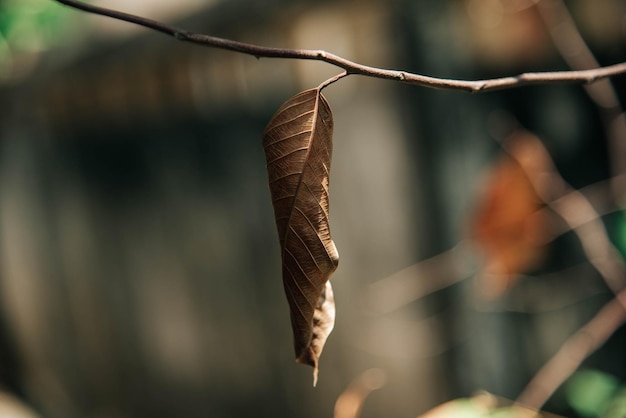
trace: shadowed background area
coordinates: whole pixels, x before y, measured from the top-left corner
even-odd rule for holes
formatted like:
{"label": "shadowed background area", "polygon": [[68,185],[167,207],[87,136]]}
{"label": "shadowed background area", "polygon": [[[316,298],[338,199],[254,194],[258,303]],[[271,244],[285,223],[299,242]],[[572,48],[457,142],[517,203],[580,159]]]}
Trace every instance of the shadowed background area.
{"label": "shadowed background area", "polygon": [[[483,271],[483,254],[467,241],[491,179],[518,172],[516,168],[501,169],[500,143],[518,124],[540,137],[562,176],[577,190],[619,175],[601,113],[580,86],[539,86],[482,95],[436,91],[356,76],[343,79],[324,91],[335,117],[330,210],[332,234],[341,258],[333,279],[338,320],[321,357],[319,383],[313,390],[309,368],[295,364],[288,310],[281,280],[280,255],[260,137],[267,122],[285,100],[341,71],[320,62],[261,59],[189,45],[146,29],[62,7],[51,0],[3,0],[0,9],[0,384],[46,418],[287,417],[331,417],[336,401],[357,375],[376,367],[374,391],[363,404],[361,417],[414,417],[445,401],[483,390],[514,400],[540,366],[612,296],[575,236],[568,230],[538,249],[542,228],[563,228],[560,223],[524,224],[517,233],[530,238],[531,246],[512,249],[513,275]],[[523,2],[499,0],[290,1],[188,0],[182,2],[101,0],[97,4],[164,21],[194,31],[270,46],[324,49],[360,63],[448,78],[479,79],[530,71],[567,69],[536,9]],[[623,1],[584,2],[567,2],[585,39],[603,66],[626,60],[626,7]],[[626,377],[625,334],[622,328],[584,366],[607,373],[622,383]],[[595,205],[617,248],[625,252],[626,225],[605,184]],[[546,409],[568,416],[577,416],[565,392],[558,392]],[[501,195],[527,186],[515,173],[511,187],[502,186]],[[612,81],[621,100],[626,89],[624,76]],[[530,212],[543,206],[532,201]]]}

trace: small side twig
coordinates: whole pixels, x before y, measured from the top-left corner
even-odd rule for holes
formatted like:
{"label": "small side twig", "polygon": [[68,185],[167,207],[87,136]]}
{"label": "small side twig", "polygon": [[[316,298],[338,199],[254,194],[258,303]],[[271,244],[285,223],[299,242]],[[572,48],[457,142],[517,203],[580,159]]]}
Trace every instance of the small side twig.
{"label": "small side twig", "polygon": [[83,11],[113,18],[135,24],[172,36],[181,41],[242,53],[256,57],[313,60],[321,61],[344,69],[347,75],[358,75],[398,81],[418,86],[444,90],[462,91],[474,93],[485,92],[539,84],[572,83],[590,83],[597,80],[626,73],[626,62],[599,68],[577,71],[531,72],[509,77],[472,81],[438,78],[403,71],[384,69],[360,64],[323,50],[278,48],[255,45],[188,31],[153,20],[72,0],[54,0],[60,3]]}

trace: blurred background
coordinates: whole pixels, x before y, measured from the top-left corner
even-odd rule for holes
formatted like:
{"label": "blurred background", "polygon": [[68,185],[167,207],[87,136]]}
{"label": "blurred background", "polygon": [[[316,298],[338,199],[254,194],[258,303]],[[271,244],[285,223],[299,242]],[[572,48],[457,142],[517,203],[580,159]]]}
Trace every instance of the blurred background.
{"label": "blurred background", "polygon": [[[185,44],[147,29],[66,8],[50,0],[2,0],[0,8],[0,385],[45,418],[276,417],[332,417],[336,399],[362,373],[375,367],[380,387],[364,403],[361,417],[415,417],[441,403],[482,390],[515,400],[536,371],[613,296],[575,232],[544,206],[531,170],[549,172],[553,166],[573,189],[584,189],[611,241],[599,242],[622,253],[598,254],[621,266],[626,243],[621,182],[609,180],[625,174],[623,103],[626,77],[617,77],[594,91],[571,85],[534,86],[480,95],[432,90],[352,75],[324,90],[335,115],[334,153],[331,177],[331,228],[342,261],[333,278],[338,319],[321,358],[319,386],[311,388],[311,369],[295,364],[287,303],[283,294],[278,243],[266,178],[261,132],[283,101],[341,71],[324,63],[262,59]],[[104,0],[91,3],[171,23],[189,30],[269,46],[323,49],[360,63],[447,78],[482,79],[533,71],[564,70],[590,62],[559,8],[542,10],[522,0],[346,0],[340,1],[224,0]],[[566,1],[584,40],[602,66],[626,61],[626,1]],[[626,333],[621,327],[582,367],[617,388],[626,380]],[[548,402],[546,410],[568,416],[582,416],[565,384]],[[503,147],[512,136],[532,151]],[[552,198],[564,192],[542,183]]]}

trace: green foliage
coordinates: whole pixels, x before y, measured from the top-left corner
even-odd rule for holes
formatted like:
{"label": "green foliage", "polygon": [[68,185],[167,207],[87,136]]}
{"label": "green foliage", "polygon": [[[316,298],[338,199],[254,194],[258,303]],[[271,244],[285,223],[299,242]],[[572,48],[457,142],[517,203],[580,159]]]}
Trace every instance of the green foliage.
{"label": "green foliage", "polygon": [[63,7],[54,1],[30,0],[6,0],[0,4],[0,35],[3,39],[12,49],[21,50],[40,50],[54,43],[59,37],[59,30],[66,12]]}
{"label": "green foliage", "polygon": [[538,414],[532,410],[516,404],[512,401],[497,397],[487,392],[481,392],[471,398],[460,398],[440,405],[418,418],[520,418],[526,418],[530,417],[537,418],[552,416],[541,412]]}
{"label": "green foliage", "polygon": [[619,217],[616,222],[616,226],[614,234],[612,234],[617,247],[621,253],[626,260],[626,212],[619,213]]}
{"label": "green foliage", "polygon": [[619,380],[608,374],[594,370],[581,370],[575,374],[568,382],[566,386],[566,396],[569,404],[580,416],[592,418],[626,418],[626,385],[620,385]]}
{"label": "green foliage", "polygon": [[66,8],[54,1],[48,0],[0,0],[0,75],[9,73],[16,57],[22,54],[35,54],[47,50],[52,46],[61,43],[65,38],[69,14]]}
{"label": "green foliage", "polygon": [[622,386],[619,390],[614,396],[607,407],[603,418],[626,418],[626,387]]}

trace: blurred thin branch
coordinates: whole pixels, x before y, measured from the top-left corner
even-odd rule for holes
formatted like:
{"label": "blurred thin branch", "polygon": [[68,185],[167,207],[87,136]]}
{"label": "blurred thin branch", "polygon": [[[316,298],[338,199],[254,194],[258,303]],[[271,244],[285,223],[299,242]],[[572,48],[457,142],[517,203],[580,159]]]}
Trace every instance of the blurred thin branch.
{"label": "blurred thin branch", "polygon": [[[626,292],[624,288],[626,269],[619,252],[611,242],[599,215],[584,195],[570,186],[559,174],[553,164],[549,167],[545,167],[546,172],[526,172],[533,184],[547,184],[544,188],[537,187],[537,195],[565,221],[578,237],[588,259],[616,295],[589,323],[580,329],[564,343],[557,353],[534,377],[518,399],[520,403],[538,409],[542,406],[560,385],[572,374],[585,358],[603,344],[626,319]],[[504,149],[508,150],[513,140],[518,136],[533,137],[536,154],[542,154],[551,161],[548,153],[540,139],[527,132],[518,130],[503,142]]]}
{"label": "blurred thin branch", "polygon": [[[532,183],[537,184],[537,176],[550,177],[549,186],[537,191],[548,207],[555,211],[577,235],[588,259],[616,295],[614,299],[603,307],[596,316],[567,340],[556,353],[535,375],[518,398],[518,402],[538,410],[565,380],[574,372],[587,357],[601,346],[626,320],[626,291],[624,285],[626,278],[626,267],[620,253],[611,241],[598,213],[584,194],[568,185],[552,164],[547,173],[527,173]],[[586,92],[598,108],[605,126],[612,166],[611,190],[615,202],[619,205],[623,198],[626,168],[626,147],[623,142],[626,137],[626,119],[613,86],[609,80],[603,80],[598,83],[585,86]],[[582,37],[568,9],[562,0],[542,0],[535,3],[559,53],[572,69],[579,70],[597,67],[598,62]],[[550,156],[540,140],[536,137],[537,151]]]}
{"label": "blurred thin branch", "polygon": [[[589,222],[595,222],[598,218],[626,209],[617,205],[615,201],[611,197],[611,185],[616,179],[615,177],[610,179],[597,182],[586,186],[580,189],[574,189],[561,195],[540,211],[547,211],[554,213],[553,205],[563,205],[567,202],[577,201],[582,197],[587,201],[593,210],[586,211],[586,213],[580,214],[570,217],[569,222],[563,221],[562,225],[552,225],[549,232],[553,233],[551,239],[556,239],[558,236],[582,226]],[[621,175],[617,180],[622,181],[626,181],[626,175]]]}
{"label": "blurred thin branch", "polygon": [[516,400],[520,403],[534,409],[539,409],[565,380],[577,369],[584,359],[605,343],[608,338],[626,321],[626,290],[623,290],[611,301],[604,306],[592,319],[569,338],[556,353],[536,374]]}
{"label": "blurred thin branch", "polygon": [[384,370],[376,368],[372,368],[365,371],[352,380],[352,381],[346,389],[337,399],[334,410],[334,418],[359,418],[364,403],[367,397],[370,393],[383,387],[386,381],[386,374]]}
{"label": "blurred thin branch", "polygon": [[72,0],[55,0],[61,4],[91,13],[105,16],[143,26],[174,37],[178,40],[215,48],[223,49],[250,55],[257,57],[311,60],[322,61],[344,69],[348,75],[360,75],[403,82],[414,85],[436,89],[462,91],[475,93],[492,91],[538,84],[573,83],[590,83],[600,79],[626,73],[626,62],[593,69],[576,71],[532,72],[506,77],[492,79],[472,81],[439,78],[426,76],[403,71],[384,69],[363,65],[322,50],[294,49],[269,47],[240,42],[193,32],[134,15],[87,4]]}
{"label": "blurred thin branch", "polygon": [[8,392],[0,391],[0,416],[4,418],[38,418],[41,416],[32,409],[22,401]]}
{"label": "blurred thin branch", "polygon": [[475,268],[471,266],[470,257],[466,241],[462,241],[451,249],[425,260],[416,263],[406,268],[372,283],[368,287],[369,305],[376,313],[385,314],[393,311],[433,293],[452,285],[474,274]]}
{"label": "blurred thin branch", "polygon": [[[387,314],[464,280],[476,274],[476,268],[473,261],[473,249],[469,248],[470,241],[464,239],[452,248],[427,259],[420,261],[368,285],[367,293],[368,307],[378,314]],[[550,226],[548,239],[552,240],[569,231],[590,228],[588,224],[592,224],[591,229],[598,228],[598,218],[623,209],[617,206],[610,197],[610,181],[601,181],[577,190],[571,188],[559,195],[545,207],[535,213],[545,212],[555,215],[554,205],[562,209],[564,217],[567,206],[573,204],[582,204],[585,210],[581,213],[573,213],[560,223]],[[572,274],[568,269],[546,275]],[[580,294],[574,300],[583,300]],[[599,250],[590,249],[595,253]]]}
{"label": "blurred thin branch", "polygon": [[[559,174],[548,152],[540,139],[528,132],[519,129],[501,143],[504,149],[510,151],[511,144],[517,139],[523,137],[532,139],[536,155],[541,155],[545,160],[550,162],[550,167],[544,167],[544,172],[527,172],[528,177],[536,189],[537,194],[549,208],[559,215],[576,234],[588,259],[601,275],[609,287],[616,294],[621,291],[626,283],[626,267],[620,253],[612,243],[598,213],[584,194],[570,186]],[[547,186],[541,187],[542,183]]]}
{"label": "blurred thin branch", "polygon": [[[618,96],[610,80],[606,79],[584,86],[585,90],[598,109],[603,121],[605,131],[607,136],[613,176],[612,181],[612,190],[615,200],[619,202],[626,198],[626,131],[626,117],[619,102]],[[554,44],[562,57],[572,70],[584,70],[599,67],[599,63],[581,35],[573,18],[563,0],[535,0],[538,11],[548,29]]]}

